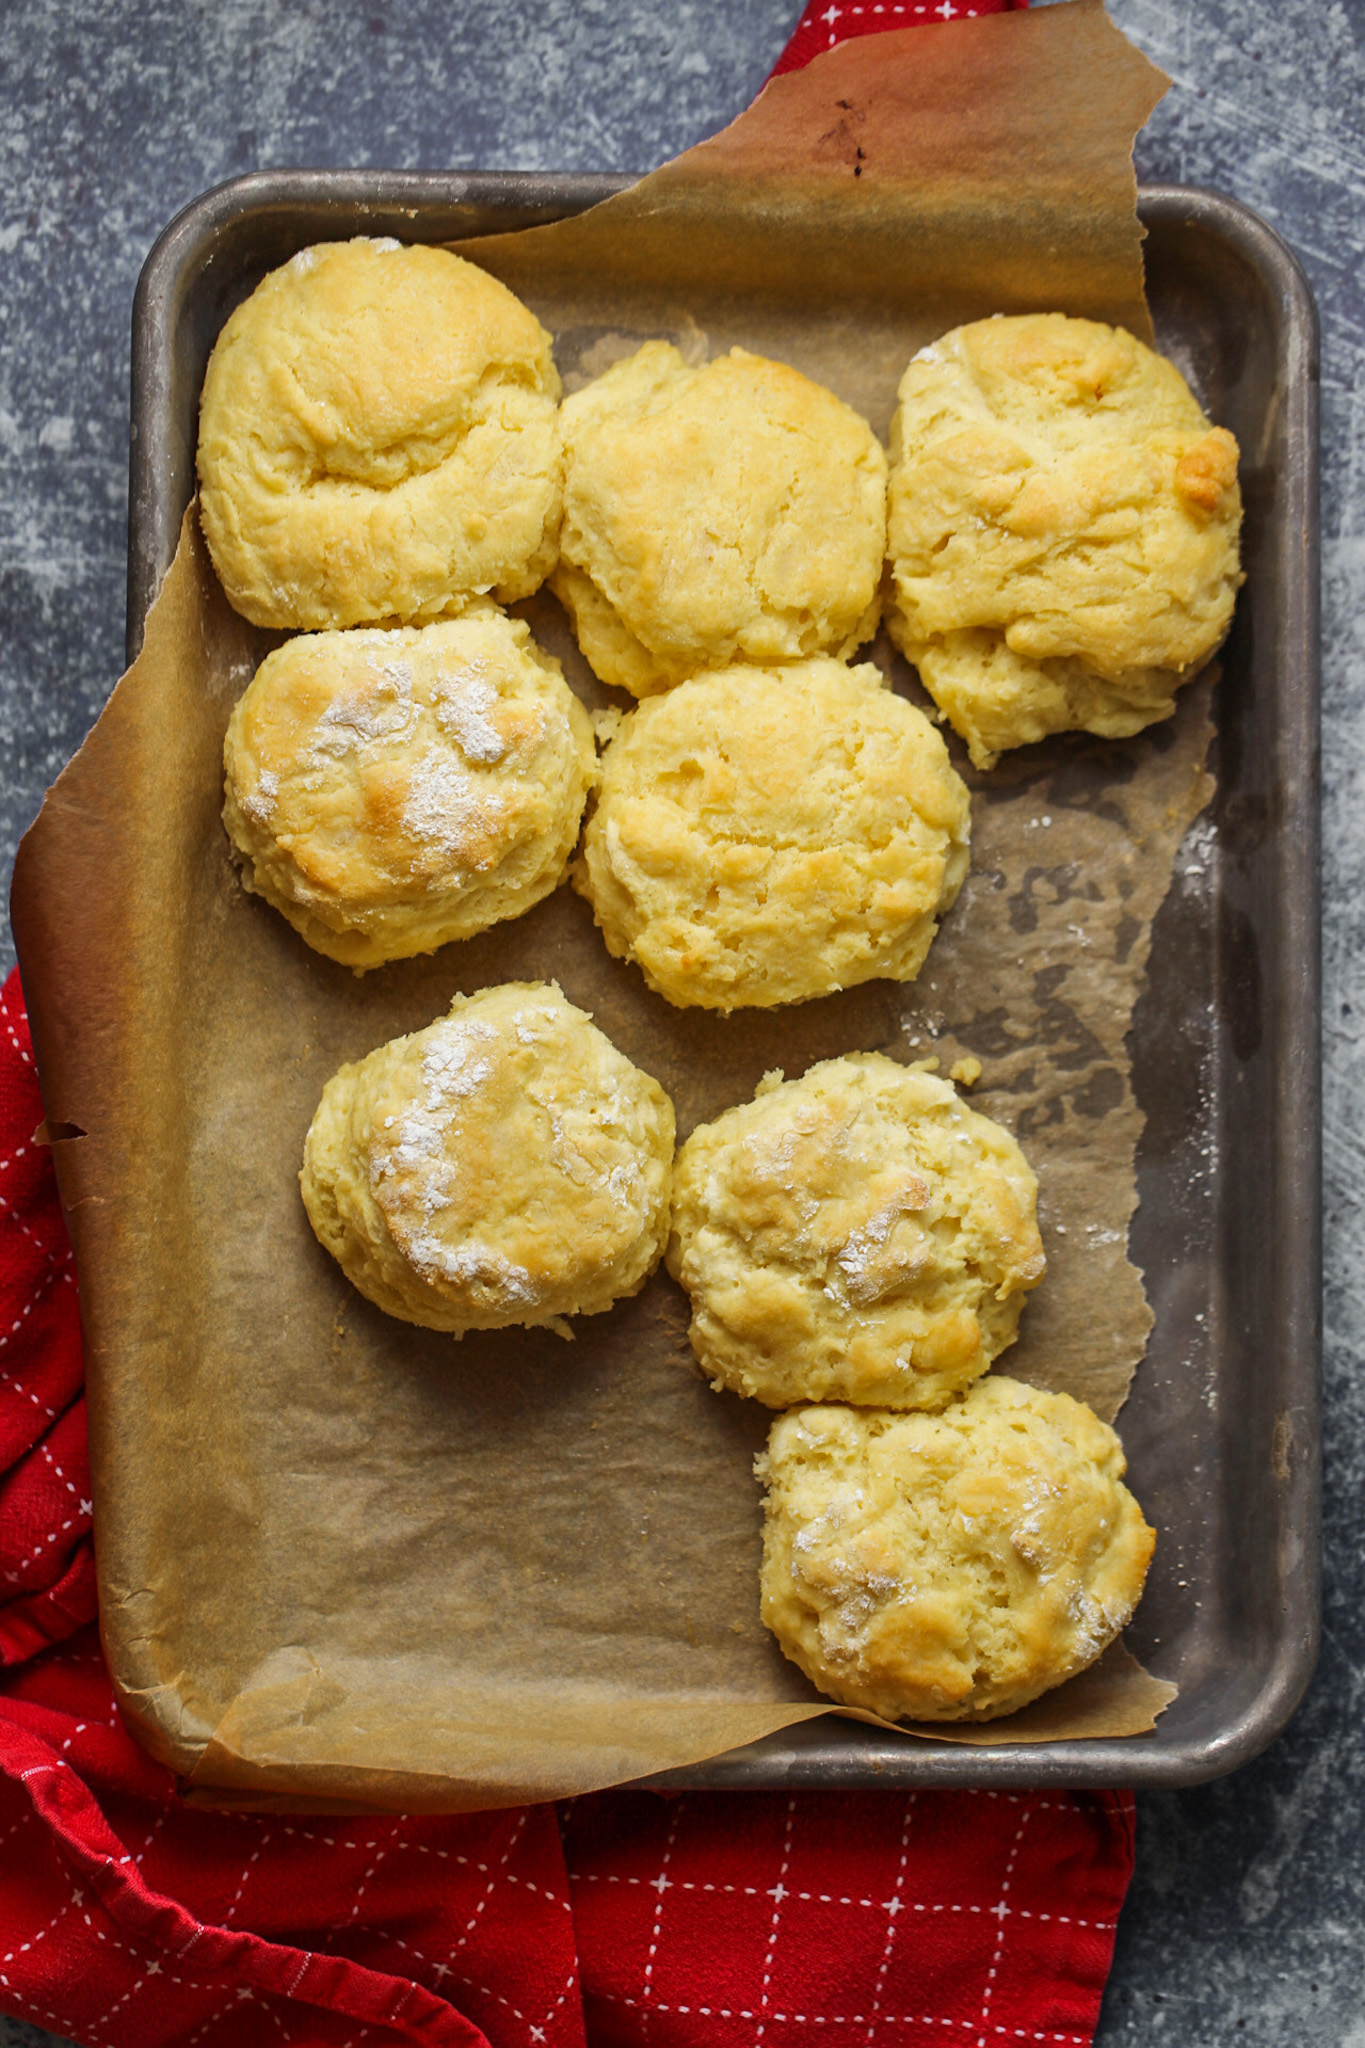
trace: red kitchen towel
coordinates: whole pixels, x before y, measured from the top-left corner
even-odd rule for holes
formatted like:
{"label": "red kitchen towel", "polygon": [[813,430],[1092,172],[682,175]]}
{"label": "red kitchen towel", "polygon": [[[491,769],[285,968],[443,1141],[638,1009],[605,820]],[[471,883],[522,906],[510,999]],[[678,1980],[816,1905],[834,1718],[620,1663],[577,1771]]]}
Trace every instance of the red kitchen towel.
{"label": "red kitchen towel", "polygon": [[810,0],[775,67],[773,75],[802,68],[821,52],[847,40],[887,30],[930,25],[1012,11],[1027,11],[1028,0],[931,0],[864,0],[864,5],[836,4],[836,0]]}

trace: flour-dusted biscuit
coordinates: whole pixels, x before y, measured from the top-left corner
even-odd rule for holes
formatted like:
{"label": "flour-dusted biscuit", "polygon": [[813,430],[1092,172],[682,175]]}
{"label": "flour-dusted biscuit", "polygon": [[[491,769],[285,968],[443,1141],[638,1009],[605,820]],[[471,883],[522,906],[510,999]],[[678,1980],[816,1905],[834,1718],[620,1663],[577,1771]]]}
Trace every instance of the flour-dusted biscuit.
{"label": "flour-dusted biscuit", "polygon": [[470,595],[491,593],[502,603],[530,595],[553,565],[561,486],[557,375],[548,334],[505,285],[446,250],[364,238],[306,248],[267,278],[225,324],[211,356],[202,396],[198,458],[202,524],[215,567],[234,608],[259,625],[319,630],[387,620],[418,621],[459,610]]}
{"label": "flour-dusted biscuit", "polygon": [[991,1374],[938,1415],[822,1405],[793,1409],[775,1421],[757,1471],[768,1487],[761,1583],[762,1616],[786,1655],[828,1696],[892,1720],[983,1721],[1011,1712],[1092,1664],[1129,1621],[1139,1599],[1156,1538],[1122,1479],[1127,1465],[1116,1433],[1078,1401]]}
{"label": "flour-dusted biscuit", "polygon": [[893,430],[889,495],[890,631],[982,768],[1003,752],[1070,728],[1123,738],[1174,712],[1174,691],[1207,661],[1227,632],[1239,581],[1238,443],[1226,429],[1211,426],[1176,367],[1123,330],[1056,313],[986,320],[954,330],[914,357],[902,380]]}
{"label": "flour-dusted biscuit", "polygon": [[564,875],[596,769],[591,723],[554,661],[536,646],[527,627],[483,601],[458,619],[412,628],[338,631],[295,637],[267,657],[232,714],[225,741],[226,831],[242,857],[245,886],[274,904],[314,949],[359,970],[433,949],[520,914],[551,892]]}
{"label": "flour-dusted biscuit", "polygon": [[581,648],[599,677],[643,698],[699,673],[739,662],[774,663],[826,652],[847,656],[876,630],[885,528],[886,456],[866,422],[833,394],[791,368],[738,349],[701,367],[689,367],[673,345],[653,341],[566,400],[563,411],[566,469],[561,559],[551,584],[571,614]]}
{"label": "flour-dusted biscuit", "polygon": [[362,1294],[387,1312],[414,1324],[455,1333],[517,1325],[561,1327],[565,1316],[598,1313],[639,1290],[659,1259],[667,1231],[674,1125],[673,1107],[660,1085],[633,1065],[555,985],[513,983],[456,998],[447,1017],[343,1067],[328,1083],[308,1134],[299,1182],[315,1234]]}
{"label": "flour-dusted biscuit", "polygon": [[650,987],[675,1005],[730,1010],[805,1000],[878,977],[909,982],[919,973],[942,913],[954,902],[968,866],[969,802],[940,736],[918,710],[886,689],[879,669],[817,658],[778,669],[734,668],[698,678],[636,707],[607,751],[573,884],[589,898],[610,951],[639,964]]}
{"label": "flour-dusted biscuit", "polygon": [[977,1378],[1015,1338],[1023,1301],[1043,1275],[1044,1259],[1036,1219],[1036,1181],[1014,1139],[1001,1126],[962,1104],[950,1083],[874,1052],[823,1061],[798,1081],[765,1080],[754,1099],[695,1129],[676,1160],[669,1267],[692,1301],[692,1348],[711,1381],[779,1408],[812,1400],[897,1408],[936,1408]]}

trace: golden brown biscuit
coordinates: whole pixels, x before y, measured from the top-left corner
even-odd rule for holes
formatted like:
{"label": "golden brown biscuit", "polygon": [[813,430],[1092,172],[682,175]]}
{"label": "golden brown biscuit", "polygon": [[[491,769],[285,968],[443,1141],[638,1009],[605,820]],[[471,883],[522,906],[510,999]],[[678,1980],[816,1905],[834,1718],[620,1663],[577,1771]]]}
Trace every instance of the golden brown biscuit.
{"label": "golden brown biscuit", "polygon": [[918,974],[942,914],[956,898],[968,865],[969,798],[939,735],[916,709],[886,689],[879,669],[817,658],[781,669],[735,668],[692,680],[632,711],[603,759],[599,795],[572,880],[589,899],[610,952],[638,963],[650,987],[676,1005],[728,1010],[806,1000],[877,977],[909,982]]}
{"label": "golden brown biscuit", "polygon": [[603,1312],[616,1300],[638,1292],[657,1262],[666,1236],[674,1129],[673,1106],[658,1083],[632,1065],[554,985],[517,983],[456,997],[448,1016],[341,1069],[327,1085],[307,1136],[300,1182],[312,1228],[358,1290],[392,1316],[451,1333],[522,1325],[562,1327],[562,1317]]}
{"label": "golden brown biscuit", "polygon": [[1004,751],[1068,728],[1124,737],[1173,712],[1175,688],[1202,667],[1227,632],[1239,583],[1237,445],[1230,432],[1211,426],[1176,367],[1125,331],[1055,313],[987,320],[956,329],[916,355],[902,379],[892,436],[888,549],[892,574],[888,628],[982,768]]}
{"label": "golden brown biscuit", "polygon": [[364,238],[306,248],[267,278],[225,324],[211,356],[202,396],[198,458],[202,524],[215,567],[233,606],[256,624],[288,628],[333,628],[383,620],[417,621],[459,610],[470,596],[491,592],[502,603],[530,595],[553,565],[562,479],[557,406],[560,387],[548,334],[504,285],[448,251]]}
{"label": "golden brown biscuit", "polygon": [[962,1104],[949,1083],[872,1052],[822,1062],[797,1081],[765,1080],[754,1099],[697,1128],[677,1155],[668,1265],[692,1300],[691,1346],[711,1381],[780,1409],[803,1401],[842,1401],[895,1408],[936,1408],[979,1376],[1014,1339],[1026,1292],[1040,1281],[1045,1265],[1036,1220],[1036,1182],[1012,1136],[999,1125]]}
{"label": "golden brown biscuit", "polygon": [[841,1406],[795,1408],[776,1420],[756,1469],[768,1488],[761,1584],[762,1616],[786,1654],[826,1695],[891,1720],[984,1721],[1017,1709],[1092,1663],[1129,1621],[1139,1598],[1156,1538],[1122,1479],[1127,1465],[1117,1435],[1081,1403],[992,1374],[938,1415],[906,1414]]}
{"label": "golden brown biscuit", "polygon": [[225,826],[244,863],[244,884],[273,904],[317,951],[360,970],[468,937],[539,902],[563,877],[596,769],[591,723],[554,661],[537,647],[525,625],[482,603],[460,618],[419,628],[354,630],[296,637],[268,656],[232,713],[225,741]]}
{"label": "golden brown biscuit", "polygon": [[828,652],[846,656],[876,631],[885,529],[886,456],[866,422],[833,394],[789,367],[737,350],[702,367],[689,367],[673,345],[656,340],[565,401],[563,412],[566,466],[561,560],[551,584],[570,612],[582,650],[600,678],[644,698],[705,670],[745,661],[767,664]]}

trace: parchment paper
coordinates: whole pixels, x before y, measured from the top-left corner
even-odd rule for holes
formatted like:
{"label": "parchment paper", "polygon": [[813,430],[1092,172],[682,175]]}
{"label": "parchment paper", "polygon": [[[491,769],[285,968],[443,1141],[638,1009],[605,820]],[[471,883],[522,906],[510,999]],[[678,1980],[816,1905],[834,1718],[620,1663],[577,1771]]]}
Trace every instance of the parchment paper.
{"label": "parchment paper", "polygon": [[[916,987],[876,984],[788,1011],[719,1017],[671,1010],[604,950],[586,905],[568,891],[480,939],[358,979],[314,954],[236,879],[220,824],[222,730],[266,644],[221,598],[191,515],[138,658],[20,850],[13,905],[61,1184],[77,1249],[86,1327],[102,1627],[121,1702],[143,1740],[206,1798],[451,1811],[558,1796],[694,1762],[828,1709],[778,1653],[756,1616],[760,1501],[750,1469],[769,1411],[710,1391],[690,1367],[684,1299],[665,1275],[566,1342],[547,1332],[447,1338],[392,1322],[356,1295],[310,1235],[295,1183],[302,1140],[323,1084],[338,1064],[441,1014],[457,990],[551,976],[674,1095],[681,1132],[749,1094],[762,1074],[858,1048],[983,1060],[977,1103],[1016,1129],[1039,1175],[1049,1273],[1002,1368],[1117,1411],[1150,1322],[1126,1243],[1138,1127],[1123,1041],[1176,846],[1205,795],[1208,686],[1190,687],[1174,720],[1122,746],[1068,738],[1013,758],[974,786],[973,873]],[[885,430],[904,360],[947,322],[1029,304],[1144,322],[1129,148],[1161,81],[1088,0],[1075,5],[852,44],[775,85],[728,132],[584,219],[477,246],[550,324],[571,386],[652,332],[674,335],[698,357],[740,341],[820,376]],[[1171,1693],[1117,1648],[1094,1670],[1005,1723],[923,1734],[990,1743],[1145,1730]],[[552,598],[522,608],[590,701],[600,702]],[[898,689],[918,686],[880,642]]]}

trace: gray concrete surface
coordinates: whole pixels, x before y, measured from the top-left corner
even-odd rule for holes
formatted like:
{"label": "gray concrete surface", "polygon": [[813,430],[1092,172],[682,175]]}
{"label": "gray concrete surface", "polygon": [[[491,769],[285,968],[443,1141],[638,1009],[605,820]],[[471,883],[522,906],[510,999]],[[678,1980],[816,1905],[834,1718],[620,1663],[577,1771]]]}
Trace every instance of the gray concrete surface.
{"label": "gray concrete surface", "polygon": [[[520,7],[470,0],[6,0],[0,12],[0,848],[5,868],[46,784],[79,742],[119,671],[123,630],[128,319],[136,273],[160,226],[202,188],[244,169],[287,164],[645,169],[726,121],[757,89],[800,7],[792,0],[530,0]],[[1339,0],[1111,0],[1115,18],[1176,80],[1138,148],[1142,174],[1216,186],[1253,204],[1298,248],[1317,290],[1324,328],[1327,1058],[1327,1588],[1324,1660],[1306,1705],[1288,1734],[1248,1770],[1202,1791],[1141,1799],[1138,1868],[1099,2033],[1101,2048],[1271,2048],[1311,2041],[1323,2048],[1365,2048],[1365,1551],[1357,1505],[1365,1480],[1365,1141],[1365,803],[1365,521],[1362,517],[1365,343],[1365,3]],[[0,2019],[0,2045],[51,2039],[23,2023]]]}

